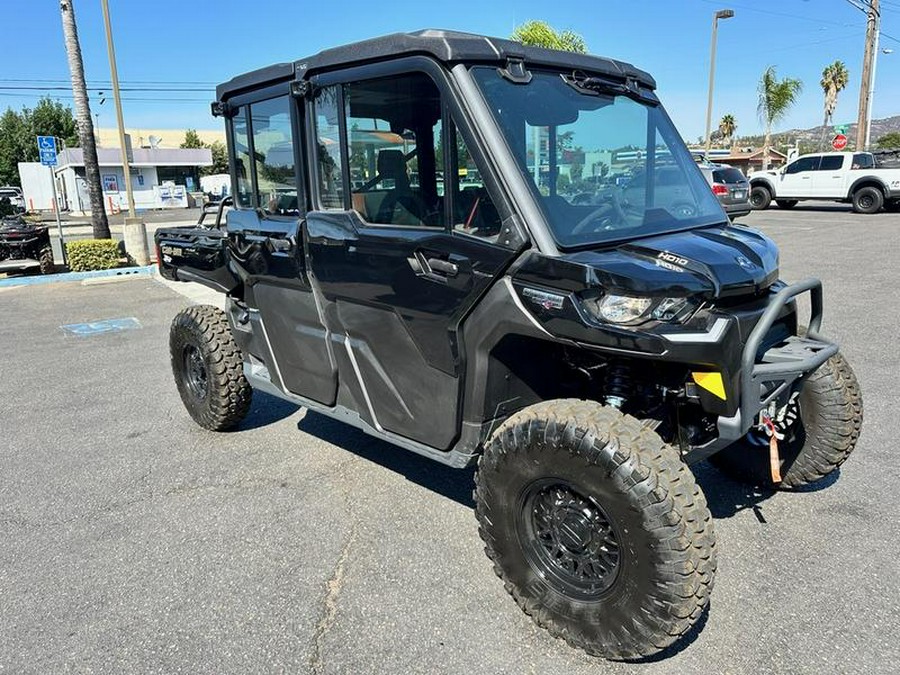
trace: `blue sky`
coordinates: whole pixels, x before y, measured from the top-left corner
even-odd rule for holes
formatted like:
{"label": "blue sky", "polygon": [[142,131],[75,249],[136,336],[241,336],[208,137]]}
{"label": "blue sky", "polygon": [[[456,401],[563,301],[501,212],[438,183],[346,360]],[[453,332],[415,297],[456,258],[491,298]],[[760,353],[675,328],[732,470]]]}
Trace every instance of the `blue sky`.
{"label": "blue sky", "polygon": [[[216,128],[221,123],[208,115],[215,84],[240,73],[275,62],[294,60],[334,45],[392,32],[433,26],[508,37],[514,26],[529,19],[543,19],[560,29],[571,29],[583,35],[591,52],[631,62],[655,75],[662,99],[682,134],[692,141],[704,132],[711,20],[715,9],[731,7],[737,16],[720,24],[714,119],[729,111],[737,118],[739,135],[760,132],[756,111],[756,83],[765,66],[776,65],[780,74],[802,79],[805,92],[780,128],[807,127],[822,123],[821,68],[838,58],[850,68],[850,83],[839,99],[835,122],[855,122],[866,17],[846,0],[575,0],[553,3],[524,0],[482,0],[369,2],[301,2],[286,0],[179,0],[110,0],[120,78],[124,92],[126,126],[141,128]],[[49,87],[67,87],[68,73],[57,2],[47,0],[3,1],[4,13],[19,30],[4,32],[4,56],[0,62],[0,109],[32,104],[45,92],[69,103],[70,92]],[[92,112],[100,112],[100,126],[113,127],[115,117],[108,86],[109,71],[99,0],[74,0],[87,76],[91,84]],[[877,118],[900,114],[900,41],[882,36],[881,47],[897,51],[879,56],[873,114]],[[882,0],[882,33],[900,39],[900,0]],[[100,90],[107,92],[106,103],[98,104]],[[188,91],[148,91],[165,87]]]}

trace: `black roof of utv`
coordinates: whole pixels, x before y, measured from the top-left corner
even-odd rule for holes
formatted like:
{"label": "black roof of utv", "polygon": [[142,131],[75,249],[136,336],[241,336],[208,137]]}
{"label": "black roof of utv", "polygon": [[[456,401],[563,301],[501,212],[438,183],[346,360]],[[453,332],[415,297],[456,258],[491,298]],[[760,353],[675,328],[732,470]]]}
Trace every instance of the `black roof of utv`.
{"label": "black roof of utv", "polygon": [[634,78],[647,88],[655,89],[655,81],[649,74],[636,68],[630,64],[605,58],[562,51],[527,46],[515,41],[459,32],[429,29],[408,33],[397,33],[324,50],[310,57],[291,63],[276,64],[238,76],[217,87],[217,99],[223,101],[239,93],[280,81],[307,78],[316,73],[342,67],[418,54],[428,56],[447,63],[468,62],[475,63],[504,64],[510,57],[524,59],[526,64],[580,70],[619,79]]}

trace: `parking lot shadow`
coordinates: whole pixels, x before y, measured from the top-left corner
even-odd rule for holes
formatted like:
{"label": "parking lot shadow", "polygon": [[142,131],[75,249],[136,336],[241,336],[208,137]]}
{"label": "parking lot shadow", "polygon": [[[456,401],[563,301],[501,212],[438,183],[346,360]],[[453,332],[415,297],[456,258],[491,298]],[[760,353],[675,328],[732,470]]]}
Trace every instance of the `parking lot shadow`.
{"label": "parking lot shadow", "polygon": [[[474,510],[473,492],[475,468],[455,469],[370,436],[350,425],[311,411],[307,411],[298,424],[298,429],[394,472],[419,485]],[[762,525],[766,522],[762,504],[777,493],[774,489],[756,487],[736,481],[724,475],[705,461],[691,467],[694,474],[706,497],[710,511],[714,518],[728,518],[749,508]],[[268,420],[273,421],[292,413],[297,408],[272,397],[267,397],[280,411],[269,412]],[[841,472],[837,470],[831,475],[809,486],[792,490],[796,492],[809,492],[823,489],[833,484]],[[250,416],[261,425],[267,418],[265,412],[260,409],[258,417]]]}
{"label": "parking lot shadow", "polygon": [[239,432],[259,428],[283,419],[295,413],[300,408],[296,404],[280,399],[258,390],[254,390],[251,410],[238,427]]}
{"label": "parking lot shadow", "polygon": [[298,429],[403,476],[407,479],[429,490],[452,500],[466,507],[474,509],[473,493],[475,469],[471,467],[462,470],[453,468],[370,436],[350,425],[311,411],[306,411],[305,415],[298,423]]}
{"label": "parking lot shadow", "polygon": [[[758,487],[736,481],[724,475],[707,462],[701,462],[691,467],[694,474],[705,494],[710,511],[714,518],[728,518],[745,509],[751,509],[761,524],[767,522],[761,506],[765,501],[776,494],[777,490],[767,487]],[[836,469],[833,473],[814,483],[800,488],[792,488],[790,492],[813,492],[830,487],[839,477],[841,469]]]}

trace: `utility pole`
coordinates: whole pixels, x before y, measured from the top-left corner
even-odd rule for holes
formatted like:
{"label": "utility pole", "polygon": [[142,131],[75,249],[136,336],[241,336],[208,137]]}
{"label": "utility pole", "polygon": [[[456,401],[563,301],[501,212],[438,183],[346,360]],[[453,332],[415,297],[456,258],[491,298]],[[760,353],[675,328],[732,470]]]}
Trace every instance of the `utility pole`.
{"label": "utility pole", "polygon": [[871,100],[873,92],[875,62],[880,24],[879,0],[869,0],[867,7],[867,26],[860,92],[856,139],[856,151],[868,150],[869,140],[869,131],[871,116]]}
{"label": "utility pole", "polygon": [[145,266],[149,264],[149,248],[147,240],[146,226],[141,219],[136,217],[135,205],[126,140],[116,61],[109,10],[108,0],[101,0],[103,15],[104,19],[114,101],[116,110],[119,137],[129,215],[125,220],[123,230],[126,255],[139,266]]}
{"label": "utility pole", "polygon": [[113,95],[116,111],[119,137],[124,174],[124,178],[130,218],[135,218],[134,198],[131,184],[129,159],[127,155],[126,138],[117,72],[117,67],[109,11],[108,0],[101,0],[106,33],[107,47],[110,66]]}

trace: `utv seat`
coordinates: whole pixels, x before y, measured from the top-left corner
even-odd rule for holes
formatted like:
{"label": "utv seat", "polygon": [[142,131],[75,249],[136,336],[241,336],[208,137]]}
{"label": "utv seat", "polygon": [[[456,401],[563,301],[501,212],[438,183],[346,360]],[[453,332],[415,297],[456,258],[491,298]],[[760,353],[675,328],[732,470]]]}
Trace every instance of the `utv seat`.
{"label": "utv seat", "polygon": [[426,216],[430,210],[422,197],[411,188],[404,153],[400,150],[382,150],[378,153],[377,164],[377,171],[382,180],[393,179],[395,185],[384,197],[378,210],[375,222],[388,224],[411,225],[420,225],[424,223]]}

